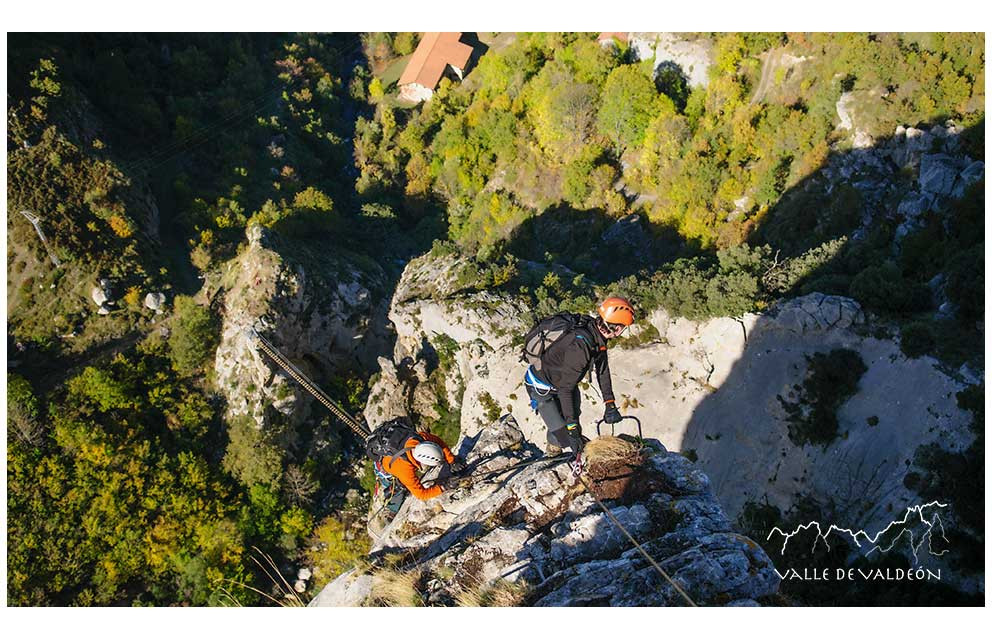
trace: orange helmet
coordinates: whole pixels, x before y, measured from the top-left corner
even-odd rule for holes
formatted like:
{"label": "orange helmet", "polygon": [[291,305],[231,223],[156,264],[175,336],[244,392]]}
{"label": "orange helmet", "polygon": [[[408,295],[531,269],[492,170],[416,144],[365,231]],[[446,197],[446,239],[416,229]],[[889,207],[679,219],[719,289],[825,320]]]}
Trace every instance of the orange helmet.
{"label": "orange helmet", "polygon": [[621,297],[608,297],[599,305],[598,310],[599,315],[606,323],[615,324],[621,324],[629,327],[634,321],[634,311],[629,301]]}

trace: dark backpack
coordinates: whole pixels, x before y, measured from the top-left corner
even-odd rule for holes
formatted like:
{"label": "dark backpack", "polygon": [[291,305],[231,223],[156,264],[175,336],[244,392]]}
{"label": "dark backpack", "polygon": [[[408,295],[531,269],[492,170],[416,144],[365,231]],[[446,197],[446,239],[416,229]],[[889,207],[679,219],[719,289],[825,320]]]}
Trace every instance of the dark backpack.
{"label": "dark backpack", "polygon": [[406,418],[400,417],[386,422],[372,432],[366,443],[366,454],[375,462],[387,456],[394,457],[405,450],[405,443],[413,437],[422,442],[424,440]]}
{"label": "dark backpack", "polygon": [[578,328],[585,328],[590,321],[589,317],[570,313],[558,313],[538,321],[525,336],[520,360],[534,367],[535,371],[541,371],[543,366],[543,357],[553,344],[566,334]]}

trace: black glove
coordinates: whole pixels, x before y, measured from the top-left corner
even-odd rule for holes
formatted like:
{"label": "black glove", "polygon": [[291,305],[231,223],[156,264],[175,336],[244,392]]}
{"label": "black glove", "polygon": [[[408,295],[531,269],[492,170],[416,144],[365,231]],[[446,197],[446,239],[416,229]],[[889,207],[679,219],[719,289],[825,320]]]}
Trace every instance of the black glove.
{"label": "black glove", "polygon": [[620,422],[622,417],[614,402],[611,402],[606,405],[604,416],[604,420],[606,423],[613,424]]}
{"label": "black glove", "polygon": [[456,475],[462,473],[466,468],[465,462],[459,459],[457,459],[450,464],[450,469],[452,473]]}
{"label": "black glove", "polygon": [[566,423],[567,430],[571,440],[571,445],[574,451],[577,452],[581,451],[584,445],[584,440],[581,427],[577,422]]}

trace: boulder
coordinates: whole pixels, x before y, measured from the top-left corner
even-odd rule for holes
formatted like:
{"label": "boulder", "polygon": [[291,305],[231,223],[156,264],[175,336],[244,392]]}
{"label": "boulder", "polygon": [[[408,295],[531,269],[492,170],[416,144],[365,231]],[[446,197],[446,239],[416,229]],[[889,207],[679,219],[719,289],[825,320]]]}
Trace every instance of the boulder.
{"label": "boulder", "polygon": [[163,313],[163,308],[166,301],[166,297],[164,293],[158,292],[145,294],[144,304],[146,308],[153,310],[158,314]]}
{"label": "boulder", "polygon": [[933,205],[935,198],[934,194],[923,192],[908,192],[900,202],[897,208],[897,213],[901,215],[905,218],[915,218],[930,210]]}
{"label": "boulder", "polygon": [[963,168],[962,161],[940,152],[939,154],[926,154],[921,157],[919,183],[922,192],[937,195],[951,195],[959,174]]}
{"label": "boulder", "polygon": [[899,169],[914,167],[918,165],[922,154],[929,151],[933,142],[933,136],[927,132],[917,128],[911,127],[906,128],[899,126],[896,131],[896,135],[893,140],[893,146],[890,153],[890,157]]}
{"label": "boulder", "polygon": [[865,316],[860,306],[855,300],[844,297],[827,295],[820,293],[814,293],[782,303],[777,309],[775,326],[798,333],[804,333],[834,328],[845,329],[865,322]]}
{"label": "boulder", "polygon": [[858,128],[855,133],[852,139],[852,146],[856,149],[862,149],[869,148],[875,145],[875,139],[867,132]]}
{"label": "boulder", "polygon": [[956,198],[963,197],[968,187],[984,179],[984,161],[977,160],[972,162],[959,174],[958,179],[952,190],[951,195]]}
{"label": "boulder", "polygon": [[91,297],[93,301],[97,306],[101,306],[105,304],[109,299],[107,294],[102,288],[98,286],[94,286],[91,290]]}
{"label": "boulder", "polygon": [[619,219],[602,234],[601,239],[606,245],[624,250],[624,253],[636,257],[647,257],[646,252],[651,248],[651,240],[643,224],[642,217],[638,214],[629,214]]}

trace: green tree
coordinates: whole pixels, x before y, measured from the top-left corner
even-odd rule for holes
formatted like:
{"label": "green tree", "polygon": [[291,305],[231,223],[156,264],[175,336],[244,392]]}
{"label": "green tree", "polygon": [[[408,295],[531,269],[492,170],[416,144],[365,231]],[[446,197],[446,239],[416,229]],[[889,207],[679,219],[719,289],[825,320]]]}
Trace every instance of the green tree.
{"label": "green tree", "polygon": [[44,441],[45,435],[44,423],[39,414],[38,400],[30,383],[26,378],[14,373],[8,373],[7,378],[7,407],[8,439],[12,436],[23,444],[34,447],[39,445]]}
{"label": "green tree", "polygon": [[599,131],[610,139],[621,150],[641,145],[648,125],[658,110],[658,93],[652,81],[634,65],[622,65],[613,70],[607,78],[601,94],[601,104],[597,121]]}
{"label": "green tree", "polygon": [[172,332],[168,341],[170,358],[176,371],[185,376],[191,376],[201,372],[205,363],[213,353],[219,340],[216,323],[213,316],[208,309],[197,304],[190,296],[176,296],[174,303],[174,317],[172,323]]}
{"label": "green tree", "polygon": [[411,54],[416,48],[419,41],[419,34],[416,32],[398,32],[393,39],[393,48],[397,55],[403,56]]}

